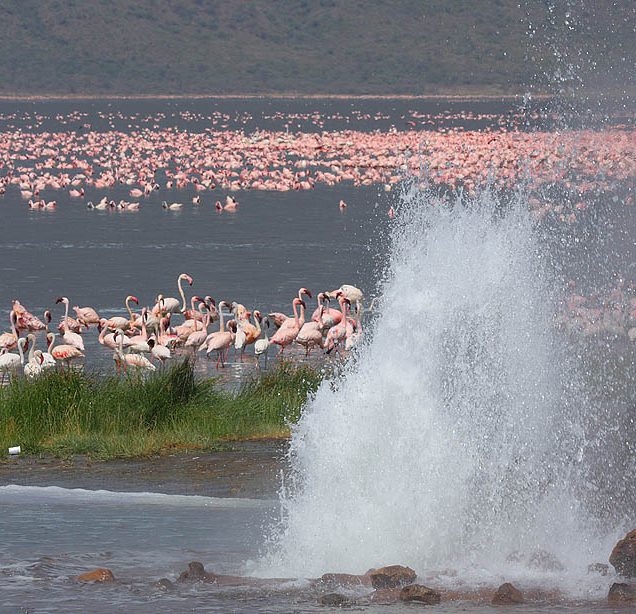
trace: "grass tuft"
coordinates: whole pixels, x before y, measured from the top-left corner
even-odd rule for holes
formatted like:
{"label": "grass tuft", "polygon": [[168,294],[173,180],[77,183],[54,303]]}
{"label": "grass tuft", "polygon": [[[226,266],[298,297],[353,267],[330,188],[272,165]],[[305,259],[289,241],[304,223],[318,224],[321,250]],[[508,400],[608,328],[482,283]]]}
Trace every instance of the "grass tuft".
{"label": "grass tuft", "polygon": [[82,372],[52,371],[33,381],[18,379],[0,391],[0,449],[20,444],[26,453],[45,453],[61,456],[84,454],[101,459],[152,455],[167,450],[213,448],[219,441],[288,435],[289,425],[298,419],[308,396],[317,389],[323,375],[309,366],[282,362],[274,369],[247,381],[235,394],[226,390],[213,379],[197,379],[191,361],[184,361],[148,377],[132,374],[125,378],[105,377]]}

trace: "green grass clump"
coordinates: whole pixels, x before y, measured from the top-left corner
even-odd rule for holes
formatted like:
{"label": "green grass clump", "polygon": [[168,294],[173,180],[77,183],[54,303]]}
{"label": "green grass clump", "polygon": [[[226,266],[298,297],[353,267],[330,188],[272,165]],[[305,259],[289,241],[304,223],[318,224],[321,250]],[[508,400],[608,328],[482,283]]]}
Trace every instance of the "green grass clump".
{"label": "green grass clump", "polygon": [[18,379],[0,391],[0,448],[19,445],[28,453],[47,453],[63,456],[85,454],[99,458],[132,457],[152,454],[171,449],[196,449],[214,447],[219,441],[261,437],[283,436],[288,434],[289,424],[297,420],[308,395],[315,391],[322,376],[311,367],[282,362],[274,369],[247,382],[235,393],[229,392],[212,379],[197,379],[191,362],[185,361],[149,377],[130,375],[124,378],[102,377],[81,372],[52,371],[33,381]]}

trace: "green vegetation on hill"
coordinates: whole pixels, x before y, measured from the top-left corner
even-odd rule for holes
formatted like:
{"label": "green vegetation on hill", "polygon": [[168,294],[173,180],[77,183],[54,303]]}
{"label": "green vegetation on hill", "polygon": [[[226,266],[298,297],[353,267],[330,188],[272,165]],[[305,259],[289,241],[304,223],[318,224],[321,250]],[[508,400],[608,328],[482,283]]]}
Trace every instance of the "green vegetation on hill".
{"label": "green vegetation on hill", "polygon": [[[520,91],[520,84],[530,84],[537,65],[546,68],[561,42],[583,45],[591,52],[585,61],[599,77],[608,75],[607,66],[615,65],[633,79],[633,4],[626,2],[569,0],[548,14],[548,3],[531,0],[519,7],[515,0],[252,0],[0,0],[3,27],[0,39],[0,94],[34,95],[167,94],[171,95],[252,93],[421,94],[484,91]],[[561,23],[571,6],[581,15],[572,28]],[[533,38],[528,37],[529,24],[534,30]],[[580,64],[586,53],[576,55]]]}
{"label": "green vegetation on hill", "polygon": [[308,395],[317,389],[322,375],[310,367],[284,362],[244,384],[236,394],[226,391],[213,380],[202,380],[195,377],[191,363],[186,361],[143,379],[133,375],[127,378],[93,376],[80,372],[52,371],[33,381],[18,379],[0,390],[0,449],[20,445],[26,454],[45,453],[58,455],[87,454],[101,459],[148,455],[171,449],[211,448],[220,441],[262,437],[280,437],[288,434],[290,424],[297,420]]}

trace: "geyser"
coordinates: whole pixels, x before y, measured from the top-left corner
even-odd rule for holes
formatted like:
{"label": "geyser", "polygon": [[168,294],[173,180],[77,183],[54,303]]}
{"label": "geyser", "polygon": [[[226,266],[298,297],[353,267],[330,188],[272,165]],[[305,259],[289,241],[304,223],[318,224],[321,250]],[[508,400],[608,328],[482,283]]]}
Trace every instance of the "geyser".
{"label": "geyser", "polygon": [[589,442],[584,420],[589,409],[571,353],[555,326],[559,295],[551,264],[523,192],[508,197],[505,203],[486,189],[474,198],[444,196],[412,185],[404,191],[390,242],[390,263],[382,292],[381,309],[367,343],[336,382],[324,382],[294,431],[290,449],[291,476],[281,497],[282,519],[263,563],[269,573],[311,577],[330,571],[361,573],[373,566],[395,563],[409,565],[421,572],[449,567],[496,574],[545,550],[561,562],[565,572],[583,570],[589,562],[605,560],[614,535],[599,538],[585,497]]}

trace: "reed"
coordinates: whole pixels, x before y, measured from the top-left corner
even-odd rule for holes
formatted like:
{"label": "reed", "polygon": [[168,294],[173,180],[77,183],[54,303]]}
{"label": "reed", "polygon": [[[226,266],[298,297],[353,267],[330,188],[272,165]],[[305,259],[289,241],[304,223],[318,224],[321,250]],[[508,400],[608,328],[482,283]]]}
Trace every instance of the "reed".
{"label": "reed", "polygon": [[244,383],[237,392],[227,391],[216,379],[197,379],[190,361],[184,361],[149,377],[133,375],[123,378],[105,377],[83,372],[52,371],[33,381],[18,379],[0,391],[0,449],[19,444],[26,453],[46,453],[61,456],[84,453],[97,458],[133,457],[160,453],[167,450],[212,448],[221,441],[261,437],[286,436],[290,425],[297,420],[309,394],[316,390],[323,374],[308,366],[282,362],[273,369]]}

